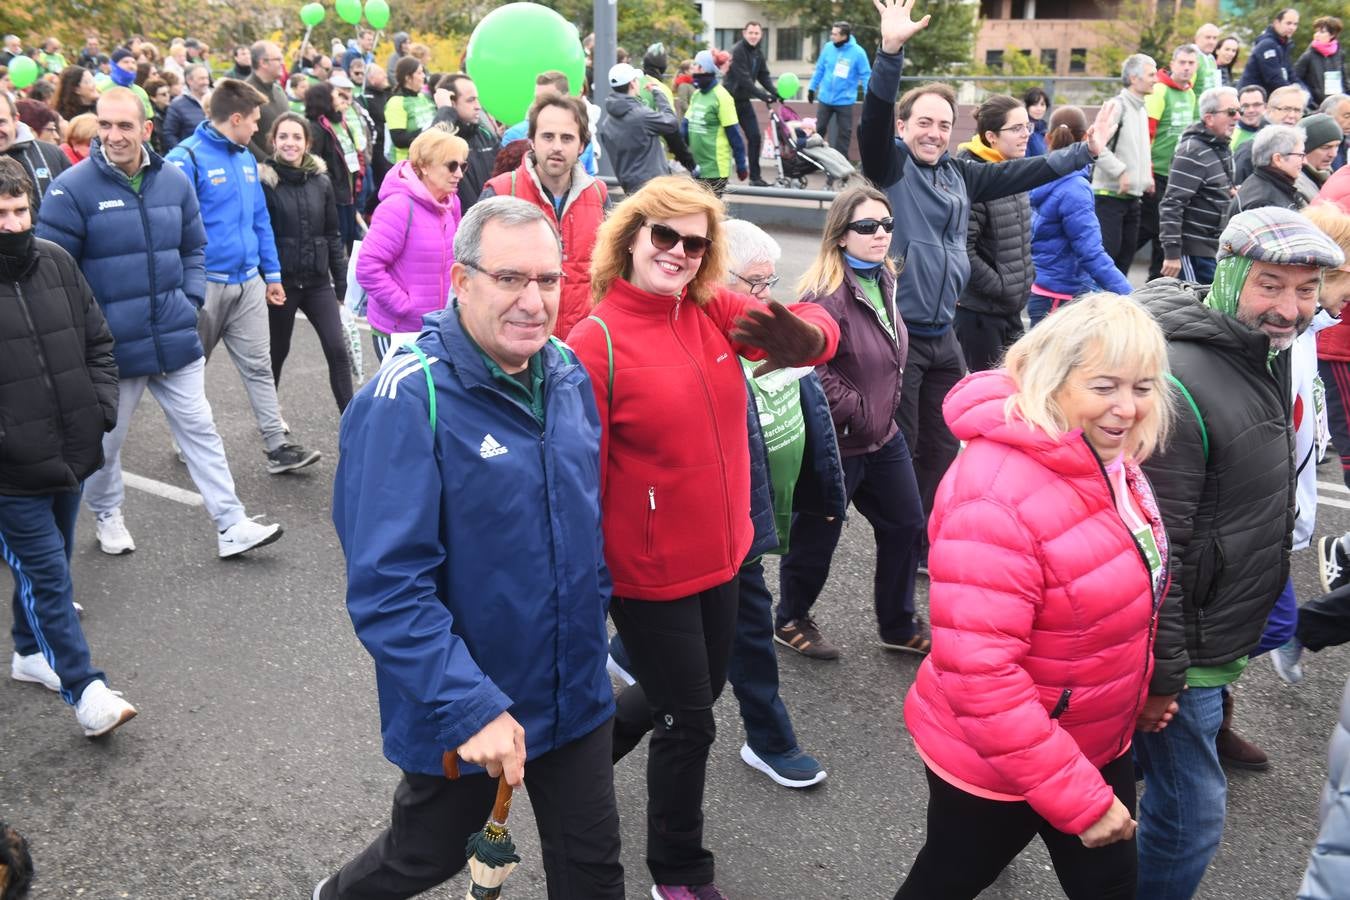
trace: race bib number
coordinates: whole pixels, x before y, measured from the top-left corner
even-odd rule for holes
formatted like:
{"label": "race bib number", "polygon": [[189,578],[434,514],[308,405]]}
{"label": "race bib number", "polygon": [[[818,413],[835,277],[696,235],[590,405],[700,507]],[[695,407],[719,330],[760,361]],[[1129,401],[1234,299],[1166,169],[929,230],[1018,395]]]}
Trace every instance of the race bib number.
{"label": "race bib number", "polygon": [[1324,76],[1324,92],[1328,96],[1342,92],[1342,87],[1343,79],[1341,70],[1332,71],[1328,70]]}
{"label": "race bib number", "polygon": [[834,77],[840,79],[846,79],[849,75],[851,64],[847,61],[838,61],[834,69]]}

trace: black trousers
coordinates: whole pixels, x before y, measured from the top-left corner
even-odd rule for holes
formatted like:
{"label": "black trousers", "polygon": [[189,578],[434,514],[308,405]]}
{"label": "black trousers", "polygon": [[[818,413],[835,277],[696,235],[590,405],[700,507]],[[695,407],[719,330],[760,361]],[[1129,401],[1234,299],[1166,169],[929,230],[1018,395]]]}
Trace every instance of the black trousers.
{"label": "black trousers", "polygon": [[[853,132],[854,104],[835,106],[817,102],[816,114],[817,122],[817,133],[824,139],[828,139],[830,146],[848,159]],[[827,135],[832,118],[834,126],[833,135]]]}
{"label": "black trousers", "polygon": [[1168,177],[1154,174],[1155,189],[1153,193],[1144,195],[1141,199],[1140,220],[1136,245],[1136,251],[1147,244],[1152,244],[1151,256],[1148,279],[1152,280],[1160,276],[1164,256],[1160,240],[1159,205],[1167,187]]}
{"label": "black trousers", "polygon": [[725,686],[737,621],[738,581],[734,580],[694,595],[670,601],[648,601],[614,597],[609,612],[625,647],[637,682],[618,696],[612,752],[616,764],[651,731],[647,771],[647,864],[656,884],[701,885],[714,881],[714,855],[703,846],[703,801],[708,755],[716,734],[713,706]]}
{"label": "black trousers", "polygon": [[1095,208],[1102,234],[1103,248],[1122,274],[1128,276],[1130,265],[1139,247],[1138,237],[1141,215],[1141,200],[1137,198],[1124,198],[1095,195]]}
{"label": "black trousers", "polygon": [[1024,330],[1020,313],[1001,315],[973,311],[959,306],[955,310],[954,326],[968,371],[972,372],[983,371],[997,367],[1009,346],[1023,336]]}
{"label": "black trousers", "polygon": [[[525,784],[537,823],[549,900],[624,899],[624,879],[620,856],[620,837],[610,758],[612,720],[579,739],[525,763]],[[469,837],[481,829],[490,814],[497,789],[497,780],[480,773],[451,781],[443,777],[405,772],[395,792],[390,825],[380,836],[325,883],[319,900],[390,900],[414,896],[448,880],[467,866],[464,849]]]}
{"label": "black trousers", "polygon": [[[1093,849],[1086,848],[1077,836],[1059,832],[1025,802],[1000,801],[978,797],[954,787],[926,768],[929,790],[926,842],[894,900],[958,900],[973,898],[995,881],[1006,866],[1039,834],[1046,846],[1061,886],[1069,900],[1135,900],[1137,871],[1136,845],[1133,839]],[[1126,753],[1101,769],[1102,775],[1122,803],[1134,814],[1137,795],[1131,753]]]}
{"label": "black trousers", "polygon": [[762,148],[762,134],[752,101],[737,99],[735,105],[738,121],[745,138],[749,176],[752,180],[761,179],[760,157]]}
{"label": "black trousers", "polygon": [[901,400],[895,417],[913,457],[915,472],[925,516],[930,515],[937,486],[959,450],[959,442],[951,433],[942,414],[942,404],[947,394],[966,373],[964,358],[955,330],[949,329],[941,335],[933,337],[910,334],[908,362],[904,372]]}
{"label": "black trousers", "polygon": [[350,359],[348,354],[346,333],[342,326],[338,300],[331,285],[302,287],[282,282],[287,298],[284,306],[268,306],[271,357],[274,383],[279,385],[283,365],[289,353],[297,310],[303,311],[318,335],[327,365],[331,390],[340,412],[344,411],[353,396],[353,385]]}

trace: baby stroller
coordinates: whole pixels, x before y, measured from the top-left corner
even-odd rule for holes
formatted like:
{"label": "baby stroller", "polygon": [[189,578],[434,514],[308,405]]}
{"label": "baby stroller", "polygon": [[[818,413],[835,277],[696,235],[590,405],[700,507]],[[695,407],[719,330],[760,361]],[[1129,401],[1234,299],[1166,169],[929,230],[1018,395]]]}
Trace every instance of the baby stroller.
{"label": "baby stroller", "polygon": [[772,145],[779,172],[776,182],[781,187],[806,188],[806,176],[823,171],[830,181],[838,181],[842,187],[857,172],[845,156],[827,145],[819,134],[814,133],[813,122],[801,119],[787,104],[775,103],[770,108]]}

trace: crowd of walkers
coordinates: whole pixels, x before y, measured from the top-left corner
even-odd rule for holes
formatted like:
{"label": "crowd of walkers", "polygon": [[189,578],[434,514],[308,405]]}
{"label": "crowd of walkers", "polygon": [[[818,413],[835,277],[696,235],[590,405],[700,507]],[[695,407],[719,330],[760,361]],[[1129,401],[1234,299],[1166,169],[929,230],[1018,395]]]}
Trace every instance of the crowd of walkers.
{"label": "crowd of walkers", "polygon": [[[613,767],[647,740],[645,858],[656,900],[722,899],[703,813],[716,701],[729,681],[745,725],[744,763],[791,790],[820,784],[827,772],[798,737],[779,687],[778,651],[826,662],[842,655],[819,624],[841,600],[824,592],[850,504],[873,529],[876,646],[919,662],[903,713],[928,786],[925,840],[896,898],[974,898],[1039,834],[1067,897],[1167,900],[1194,896],[1224,833],[1228,766],[1265,770],[1268,754],[1234,730],[1236,682],[1263,653],[1291,685],[1303,679],[1304,653],[1350,641],[1350,534],[1316,537],[1316,466],[1333,443],[1350,482],[1350,344],[1338,324],[1350,291],[1350,106],[1335,17],[1317,18],[1308,53],[1289,62],[1299,11],[1279,10],[1239,73],[1240,43],[1207,23],[1161,67],[1143,53],[1123,61],[1120,91],[1093,116],[1037,91],[983,101],[970,140],[952,148],[958,95],[938,82],[899,91],[906,46],[925,37],[912,0],[877,0],[879,44],[871,61],[839,21],[809,89],[841,153],[856,136],[862,171],[830,204],[817,253],[796,285],[779,287],[780,246],[758,226],[730,217],[720,197],[732,175],[762,184],[756,101],[776,97],[753,21],[729,55],[702,50],[667,87],[664,48],[613,66],[603,112],[555,71],[539,72],[524,123],[493,123],[467,74],[427,72],[427,54],[399,34],[387,66],[374,59],[375,33],[291,60],[268,40],[233,49],[231,71],[213,79],[201,41],[176,40],[166,54],[137,38],[104,57],[93,39],[73,65],[50,40],[36,57],[56,91],[0,92],[0,335],[10,355],[0,370],[0,549],[14,576],[12,677],[59,692],[88,737],[107,736],[138,712],[91,661],[69,564],[82,497],[104,554],[131,554],[121,451],[145,390],[157,401],[227,559],[274,543],[284,528],[246,515],[206,395],[206,360],[222,342],[248,394],[267,472],[281,476],[321,462],[286,425],[278,392],[298,313],[317,331],[340,424],[332,518],[346,558],[350,621],[375,663],[385,757],[402,771],[389,828],[314,888],[314,898],[408,897],[464,869],[463,847],[491,811],[499,777],[530,792],[550,898],[623,898]],[[1299,897],[1347,897],[1350,684],[1318,838]],[[1316,545],[1323,595],[1298,604],[1290,554]],[[1136,290],[1127,277],[1137,253],[1152,245],[1148,284]],[[613,161],[622,200],[597,175],[596,156]],[[767,556],[779,556],[778,606],[764,578]],[[25,52],[12,35],[0,64]]]}

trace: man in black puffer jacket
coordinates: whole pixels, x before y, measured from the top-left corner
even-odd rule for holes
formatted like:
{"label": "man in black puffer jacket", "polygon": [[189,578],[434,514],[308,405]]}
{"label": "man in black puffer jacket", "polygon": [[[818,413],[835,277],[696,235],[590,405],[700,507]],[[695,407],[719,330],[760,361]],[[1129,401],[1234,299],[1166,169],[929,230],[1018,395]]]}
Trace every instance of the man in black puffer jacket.
{"label": "man in black puffer jacket", "polygon": [[1216,742],[1232,715],[1225,710],[1224,690],[1239,678],[1288,579],[1295,502],[1290,347],[1314,316],[1323,269],[1343,264],[1343,252],[1301,215],[1270,206],[1237,214],[1221,235],[1213,289],[1209,290],[1167,278],[1156,281],[1132,295],[1151,312],[1165,333],[1176,393],[1176,421],[1166,449],[1144,463],[1167,528],[1170,586],[1158,612],[1153,671],[1133,748],[1146,782],[1138,817],[1139,897],[1190,898],[1221,842],[1226,784]]}
{"label": "man in black puffer jacket", "polygon": [[59,245],[35,239],[32,228],[33,184],[18,161],[0,157],[0,360],[0,408],[4,413],[0,434],[0,545],[13,574],[17,599],[11,677],[59,691],[88,736],[104,735],[135,715],[135,708],[108,690],[104,673],[93,666],[75,608],[69,565],[83,481],[103,464],[102,437],[116,424],[118,392],[112,337],[102,313],[74,260]]}

